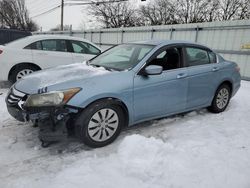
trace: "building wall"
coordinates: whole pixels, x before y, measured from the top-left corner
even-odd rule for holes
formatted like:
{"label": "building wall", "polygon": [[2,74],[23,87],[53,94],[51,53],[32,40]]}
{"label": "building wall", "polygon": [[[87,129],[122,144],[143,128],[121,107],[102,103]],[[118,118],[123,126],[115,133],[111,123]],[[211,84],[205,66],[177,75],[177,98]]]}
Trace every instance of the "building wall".
{"label": "building wall", "polygon": [[37,32],[33,34],[59,34],[70,35],[87,39],[95,43],[104,49],[106,49],[114,45],[128,42],[133,41],[157,39],[165,39],[178,40],[186,40],[199,43],[207,46],[213,49],[222,55],[226,59],[234,61],[238,64],[241,69],[241,73],[244,79],[250,79],[250,49],[243,49],[242,46],[248,44],[248,47],[250,47],[250,20],[241,20],[237,21],[231,21],[215,22],[192,24],[167,25],[159,26],[134,27],[130,28],[104,29],[96,30],[55,32]]}

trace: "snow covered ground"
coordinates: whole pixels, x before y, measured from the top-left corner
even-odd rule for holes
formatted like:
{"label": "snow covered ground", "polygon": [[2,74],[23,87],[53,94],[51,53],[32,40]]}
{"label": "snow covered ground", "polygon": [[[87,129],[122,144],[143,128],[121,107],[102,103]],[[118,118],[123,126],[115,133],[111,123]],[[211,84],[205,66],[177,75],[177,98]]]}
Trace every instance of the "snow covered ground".
{"label": "snow covered ground", "polygon": [[243,81],[241,89],[232,100],[227,110],[220,114],[212,114],[203,109],[186,114],[160,120],[148,122],[123,132],[116,142],[106,147],[98,149],[90,149],[73,140],[63,142],[45,149],[40,147],[40,143],[37,138],[37,128],[32,128],[30,124],[20,123],[11,118],[6,111],[4,99],[8,90],[0,88],[0,188],[14,187],[23,188],[38,188],[42,187],[65,188],[77,188],[81,187],[92,188],[204,188],[250,188],[250,82]]}

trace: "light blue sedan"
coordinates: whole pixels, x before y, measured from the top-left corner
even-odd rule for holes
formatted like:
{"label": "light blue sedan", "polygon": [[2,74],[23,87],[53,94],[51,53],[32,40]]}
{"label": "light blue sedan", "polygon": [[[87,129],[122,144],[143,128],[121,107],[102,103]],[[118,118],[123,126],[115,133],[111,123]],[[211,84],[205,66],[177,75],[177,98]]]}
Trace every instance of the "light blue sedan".
{"label": "light blue sedan", "polygon": [[58,67],[41,71],[27,76],[20,80],[11,88],[6,100],[9,113],[18,120],[23,121],[31,120],[40,126],[39,137],[45,147],[51,142],[60,140],[71,135],[75,135],[87,145],[91,147],[101,147],[109,144],[116,139],[122,128],[145,121],[206,107],[212,112],[219,113],[225,110],[230,100],[240,88],[241,77],[239,67],[233,62],[227,61],[207,47],[200,45],[183,41],[159,41],[146,41],[123,44],[114,47],[101,54],[88,62]]}

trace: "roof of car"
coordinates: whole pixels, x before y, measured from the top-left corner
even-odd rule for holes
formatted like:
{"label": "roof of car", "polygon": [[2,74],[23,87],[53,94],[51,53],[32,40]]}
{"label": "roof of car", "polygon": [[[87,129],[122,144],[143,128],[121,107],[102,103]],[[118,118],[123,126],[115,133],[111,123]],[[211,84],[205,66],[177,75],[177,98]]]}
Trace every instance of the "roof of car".
{"label": "roof of car", "polygon": [[157,46],[160,45],[164,45],[179,44],[187,44],[201,47],[206,48],[208,48],[209,50],[209,48],[200,44],[194,42],[181,40],[146,40],[144,41],[138,41],[130,42],[128,43],[139,44],[153,45]]}
{"label": "roof of car", "polygon": [[91,42],[83,38],[78,37],[74,37],[65,35],[52,35],[43,34],[39,35],[34,35],[23,38],[21,39],[23,40],[17,40],[13,42],[8,44],[10,46],[14,47],[18,47],[22,48],[29,44],[40,40],[53,39],[58,39],[71,40],[75,40],[80,41],[87,42],[91,44],[97,48],[100,49],[98,46]]}
{"label": "roof of car", "polygon": [[30,38],[39,40],[40,39],[70,39],[70,40],[74,39],[79,40],[79,39],[84,40],[83,38],[75,37],[64,35],[50,35],[38,34],[40,35],[36,35],[30,36]]}

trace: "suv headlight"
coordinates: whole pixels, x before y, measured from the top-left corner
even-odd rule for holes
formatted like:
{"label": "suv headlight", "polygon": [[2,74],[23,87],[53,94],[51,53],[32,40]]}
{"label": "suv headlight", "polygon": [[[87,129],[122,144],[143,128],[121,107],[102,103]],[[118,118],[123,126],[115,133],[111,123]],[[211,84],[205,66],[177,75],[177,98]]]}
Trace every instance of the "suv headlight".
{"label": "suv headlight", "polygon": [[76,94],[82,89],[79,88],[73,88],[68,90],[62,91],[56,91],[40,94],[34,94],[29,96],[25,103],[25,106],[28,107],[38,107],[55,106],[59,106],[65,104]]}

